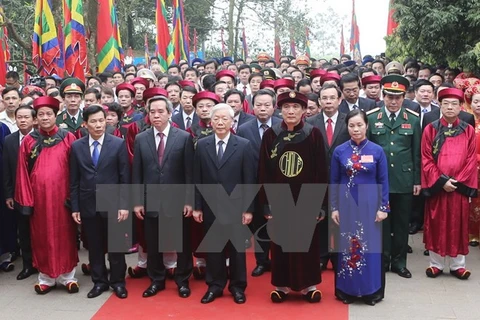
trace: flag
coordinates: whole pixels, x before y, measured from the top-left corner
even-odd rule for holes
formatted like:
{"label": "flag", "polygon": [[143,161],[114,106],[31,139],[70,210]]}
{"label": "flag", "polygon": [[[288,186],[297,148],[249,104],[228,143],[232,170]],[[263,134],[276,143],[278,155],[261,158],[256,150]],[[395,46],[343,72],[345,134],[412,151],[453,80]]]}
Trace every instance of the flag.
{"label": "flag", "polygon": [[296,46],[295,41],[293,35],[293,30],[290,30],[290,55],[296,58]]}
{"label": "flag", "polygon": [[360,35],[359,28],[357,24],[356,16],[355,11],[355,0],[352,0],[353,7],[352,10],[351,34],[350,39],[350,50],[352,53],[352,59],[356,61],[361,61],[362,59],[361,53],[360,50]]}
{"label": "flag", "polygon": [[187,49],[186,53],[188,58],[187,62],[189,60],[190,46],[190,40],[191,42],[190,35],[189,26],[186,22],[185,27],[185,34],[184,32],[185,36],[186,34],[184,44],[185,48],[187,48]]}
{"label": "flag", "polygon": [[171,40],[170,32],[167,21],[167,12],[164,0],[156,0],[156,25],[157,29],[156,40],[155,54],[159,59],[162,72],[166,72],[168,67],[174,60],[174,45]]}
{"label": "flag", "polygon": [[[6,78],[7,66],[6,61],[10,60],[9,59],[9,53],[7,40],[7,36],[6,27],[0,27],[0,85],[5,86],[6,84]],[[0,14],[0,23],[4,23],[3,18]],[[3,13],[3,7],[0,6],[0,12]]]}
{"label": "flag", "polygon": [[[70,76],[76,77],[85,82],[85,71],[87,64],[87,51],[86,30],[84,24],[83,0],[63,0],[64,15],[65,63],[65,72]],[[63,74],[59,76],[63,77]]]}
{"label": "flag", "polygon": [[148,39],[147,34],[145,34],[144,39],[144,43],[145,57],[145,61],[147,68],[148,66],[150,61],[149,48],[148,43]]}
{"label": "flag", "polygon": [[189,61],[189,50],[187,46],[188,44],[186,37],[185,26],[185,22],[183,8],[183,0],[173,0],[173,13],[174,11],[173,20],[173,27],[174,27],[172,39],[175,55],[175,61],[177,64],[181,60]]}
{"label": "flag", "polygon": [[122,47],[120,31],[118,21],[118,16],[117,14],[115,5],[113,5],[114,24],[115,28],[114,27],[115,32],[114,34],[116,41],[118,45],[118,48],[120,60],[120,65],[121,63],[120,70],[123,65],[124,57],[125,59],[124,51]]}
{"label": "flag", "polygon": [[246,37],[245,30],[245,28],[243,28],[242,35],[242,59],[245,61],[248,56],[248,49]]}
{"label": "flag", "polygon": [[277,19],[275,16],[274,29],[274,60],[278,63],[280,59],[281,51],[280,39],[279,39],[277,27]]}
{"label": "flag", "polygon": [[196,28],[194,28],[194,33],[193,46],[194,54],[195,58],[197,58],[198,44],[198,38]]}
{"label": "flag", "polygon": [[121,69],[123,51],[121,47],[120,37],[118,27],[117,18],[114,5],[112,0],[99,0],[97,25],[102,27],[97,29],[97,58],[98,72],[113,71],[120,71]]}
{"label": "flag", "polygon": [[36,2],[34,20],[34,32],[32,42],[32,59],[34,64],[42,75],[48,75],[58,73],[57,61],[60,57],[60,45],[58,40],[57,33],[52,11],[52,0],[37,0]]}
{"label": "flag", "polygon": [[393,16],[395,11],[393,7],[393,4],[394,0],[390,0],[389,7],[388,23],[387,28],[387,36],[392,35],[395,29],[397,28],[398,24],[394,19]]}
{"label": "flag", "polygon": [[307,26],[306,31],[306,38],[305,51],[305,55],[309,58],[311,57],[310,46],[309,32],[309,28]]}
{"label": "flag", "polygon": [[57,60],[57,67],[58,67],[55,74],[63,78],[65,69],[65,42],[64,35],[62,27],[63,26],[59,23],[57,26],[58,42],[59,42],[60,54],[58,59]]}
{"label": "flag", "polygon": [[342,26],[341,33],[340,50],[340,56],[344,54],[345,54],[345,43],[344,39],[343,24]]}
{"label": "flag", "polygon": [[226,57],[227,56],[226,51],[224,39],[224,30],[225,29],[221,28],[221,45],[222,57]]}

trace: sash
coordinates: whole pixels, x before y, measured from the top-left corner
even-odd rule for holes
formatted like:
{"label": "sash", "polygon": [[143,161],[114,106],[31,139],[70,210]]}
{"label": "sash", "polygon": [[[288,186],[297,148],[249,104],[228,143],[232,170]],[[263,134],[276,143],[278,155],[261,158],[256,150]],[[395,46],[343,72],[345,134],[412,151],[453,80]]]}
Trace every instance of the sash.
{"label": "sash", "polygon": [[432,153],[436,164],[438,161],[438,157],[443,146],[447,138],[451,137],[455,137],[465,132],[468,125],[465,121],[460,120],[459,124],[455,127],[449,128],[447,126],[443,126],[440,122],[440,120],[437,120],[432,123],[432,126],[436,129],[437,133],[433,141],[433,148]]}
{"label": "sash", "polygon": [[310,134],[313,129],[313,126],[305,122],[304,125],[300,130],[292,132],[286,130],[282,127],[282,123],[278,123],[270,128],[275,132],[276,136],[277,136],[273,142],[273,147],[271,151],[270,158],[273,159],[279,154],[281,154],[286,145],[299,143],[305,140]]}
{"label": "sash", "polygon": [[58,144],[63,141],[63,140],[67,135],[68,131],[61,128],[59,128],[56,134],[50,137],[46,137],[42,135],[37,131],[35,131],[30,134],[35,140],[35,144],[33,145],[28,158],[28,170],[30,174],[33,169],[34,165],[44,147],[49,148],[47,147],[52,147]]}

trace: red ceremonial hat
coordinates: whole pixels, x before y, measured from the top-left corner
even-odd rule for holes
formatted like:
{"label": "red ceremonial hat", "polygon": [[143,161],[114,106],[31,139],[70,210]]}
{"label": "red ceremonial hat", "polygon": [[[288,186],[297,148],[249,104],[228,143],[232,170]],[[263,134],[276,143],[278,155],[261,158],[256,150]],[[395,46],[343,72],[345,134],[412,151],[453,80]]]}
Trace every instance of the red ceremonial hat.
{"label": "red ceremonial hat", "polygon": [[132,93],[132,97],[135,96],[136,92],[136,90],[134,86],[130,83],[122,83],[118,85],[117,86],[115,90],[116,95],[118,96],[119,92],[122,90],[127,90],[131,92]]}
{"label": "red ceremonial hat", "polygon": [[220,79],[221,78],[227,76],[233,78],[231,79],[235,79],[236,77],[233,71],[227,70],[223,70],[216,73],[216,80],[219,81]]}
{"label": "red ceremonial hat", "polygon": [[133,79],[132,79],[130,83],[130,84],[134,86],[136,84],[140,84],[144,85],[147,90],[150,86],[149,80],[145,78],[137,77]]}
{"label": "red ceremonial hat", "polygon": [[44,96],[46,95],[45,91],[41,88],[36,86],[31,85],[27,85],[25,86],[24,86],[21,93],[25,96],[29,94],[29,93],[36,92],[38,93],[38,95]]}
{"label": "red ceremonial hat", "polygon": [[181,88],[183,88],[187,86],[195,88],[195,86],[194,82],[187,80],[180,80],[182,81],[178,81],[178,85],[179,84]]}
{"label": "red ceremonial hat", "polygon": [[327,73],[327,71],[323,69],[315,69],[310,72],[310,79],[312,80],[317,77],[322,77],[326,75]]}
{"label": "red ceremonial hat", "polygon": [[382,79],[382,77],[378,75],[371,75],[373,76],[368,76],[361,79],[363,87],[369,84],[380,84]]}
{"label": "red ceremonial hat", "polygon": [[471,104],[473,95],[478,94],[480,94],[480,84],[476,84],[478,85],[471,86],[466,89],[464,94],[465,100],[468,104]]}
{"label": "red ceremonial hat", "polygon": [[449,88],[441,90],[438,93],[438,100],[440,103],[443,99],[448,98],[458,99],[461,102],[465,101],[464,100],[464,94],[462,90],[455,88]]}
{"label": "red ceremonial hat", "polygon": [[33,102],[33,108],[37,111],[42,107],[48,107],[54,110],[56,114],[59,110],[60,104],[59,100],[56,99],[52,97],[46,96],[36,98]]}
{"label": "red ceremonial hat", "polygon": [[276,91],[280,88],[285,87],[291,88],[289,89],[294,90],[295,88],[295,83],[293,80],[284,78],[286,79],[281,79],[275,80],[274,86],[274,90]]}
{"label": "red ceremonial hat", "polygon": [[308,104],[308,98],[304,95],[300,93],[295,91],[290,91],[292,92],[286,92],[279,95],[277,99],[277,104],[280,109],[285,103],[296,103],[301,104],[302,108],[306,108]]}
{"label": "red ceremonial hat", "polygon": [[154,88],[149,88],[144,91],[143,94],[143,101],[146,102],[147,102],[147,100],[155,96],[162,96],[167,97],[168,95],[167,91],[165,89],[157,87],[152,87]]}
{"label": "red ceremonial hat", "polygon": [[196,107],[197,102],[203,99],[209,99],[213,101],[217,104],[220,103],[220,97],[214,93],[209,91],[203,91],[194,95],[193,99],[192,100],[193,106]]}
{"label": "red ceremonial hat", "polygon": [[260,89],[263,89],[267,87],[274,89],[275,84],[275,80],[263,80],[260,84]]}
{"label": "red ceremonial hat", "polygon": [[339,74],[330,72],[326,72],[328,73],[321,77],[320,83],[323,87],[323,84],[327,81],[332,81],[332,80],[336,82],[338,86],[339,82],[340,84],[340,79],[341,79]]}

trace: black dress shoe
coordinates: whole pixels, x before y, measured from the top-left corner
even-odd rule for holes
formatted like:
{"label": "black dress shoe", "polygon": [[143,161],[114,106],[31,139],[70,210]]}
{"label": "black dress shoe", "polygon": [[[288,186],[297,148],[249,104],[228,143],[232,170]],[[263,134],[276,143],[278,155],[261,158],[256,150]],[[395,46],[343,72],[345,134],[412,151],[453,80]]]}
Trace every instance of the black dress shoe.
{"label": "black dress shoe", "polygon": [[23,269],[17,276],[17,280],[23,280],[29,277],[34,274],[38,273],[38,270],[34,268],[25,268],[27,269]]}
{"label": "black dress shoe", "polygon": [[242,304],[246,302],[246,297],[244,293],[239,291],[235,291],[237,292],[232,293],[233,297],[235,303],[240,304]]}
{"label": "black dress shoe", "polygon": [[1,264],[0,265],[0,270],[4,271],[5,272],[10,272],[14,270],[15,266],[12,262],[5,262]]}
{"label": "black dress shoe", "polygon": [[408,244],[407,253],[413,253],[413,251],[412,247],[409,245]]}
{"label": "black dress shoe", "polygon": [[408,269],[404,267],[405,268],[397,269],[392,268],[392,272],[394,272],[398,274],[400,276],[404,278],[411,278],[412,276],[412,275]]}
{"label": "black dress shoe", "polygon": [[475,247],[479,246],[479,241],[470,241],[469,244],[470,246]]}
{"label": "black dress shoe", "polygon": [[94,298],[99,296],[104,292],[108,290],[108,286],[104,285],[105,286],[97,285],[96,285],[88,292],[87,297],[88,298]]}
{"label": "black dress shoe", "polygon": [[386,272],[390,271],[390,265],[386,265],[385,263],[384,267],[385,271]]}
{"label": "black dress shoe", "polygon": [[262,275],[266,272],[271,270],[271,269],[270,265],[257,265],[252,272],[251,276],[252,275],[254,277],[258,277]]}
{"label": "black dress shoe", "polygon": [[350,304],[354,302],[356,300],[353,298],[346,298],[342,300],[343,304]]}
{"label": "black dress shoe", "polygon": [[364,300],[365,304],[372,306],[375,306],[376,302],[377,301],[373,300],[366,299]]}
{"label": "black dress shoe", "polygon": [[320,302],[321,298],[322,298],[322,294],[320,290],[314,290],[310,291],[306,294],[303,295],[304,299],[311,303],[316,303]]}
{"label": "black dress shoe", "polygon": [[328,262],[328,258],[321,258],[320,260],[320,264],[321,270],[326,270],[327,268]]}
{"label": "black dress shoe", "polygon": [[180,297],[185,298],[189,297],[191,293],[191,291],[189,287],[187,286],[182,286],[178,288],[178,293]]}
{"label": "black dress shoe", "polygon": [[425,250],[424,252],[424,256],[429,256],[429,250]]}
{"label": "black dress shoe", "polygon": [[119,287],[115,287],[114,290],[115,293],[118,298],[123,299],[127,298],[128,294],[128,293],[125,287],[123,286],[117,286]]}
{"label": "black dress shoe", "polygon": [[420,225],[417,223],[412,223],[409,228],[409,234],[412,235],[416,234],[421,229],[421,225]]}
{"label": "black dress shoe", "polygon": [[204,304],[205,304],[213,302],[217,297],[219,297],[223,295],[223,292],[217,293],[211,291],[207,291],[203,297],[202,296],[201,303]]}
{"label": "black dress shoe", "polygon": [[152,283],[143,293],[143,297],[145,298],[154,296],[155,295],[160,291],[164,290],[165,288],[165,284],[156,283]]}

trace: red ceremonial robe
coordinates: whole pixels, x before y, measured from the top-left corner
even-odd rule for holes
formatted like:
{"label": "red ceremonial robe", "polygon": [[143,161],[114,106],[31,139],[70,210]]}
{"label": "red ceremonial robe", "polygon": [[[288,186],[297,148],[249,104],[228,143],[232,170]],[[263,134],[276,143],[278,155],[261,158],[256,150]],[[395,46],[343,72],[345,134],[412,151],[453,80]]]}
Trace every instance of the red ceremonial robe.
{"label": "red ceremonial robe", "polygon": [[33,261],[33,266],[50,277],[55,279],[62,274],[70,272],[74,269],[78,262],[78,254],[76,244],[76,226],[71,216],[71,212],[66,206],[66,202],[69,198],[69,157],[71,145],[75,140],[74,135],[56,126],[52,131],[48,133],[40,129],[25,137],[19,151],[17,174],[17,180],[15,190],[15,207],[23,214],[31,214],[30,221],[30,226]]}
{"label": "red ceremonial robe", "polygon": [[[441,117],[439,126],[437,122],[427,125],[422,136],[421,151],[423,168],[421,178],[423,191],[426,196],[425,206],[424,241],[426,248],[442,256],[454,257],[468,254],[469,197],[476,196],[477,186],[477,167],[475,133],[473,127],[465,124],[458,134],[452,134],[461,124],[459,118],[454,122],[452,128],[448,128],[447,122]],[[442,187],[451,177],[459,182],[456,191],[447,193]],[[445,131],[443,145],[435,139],[439,130]]]}

